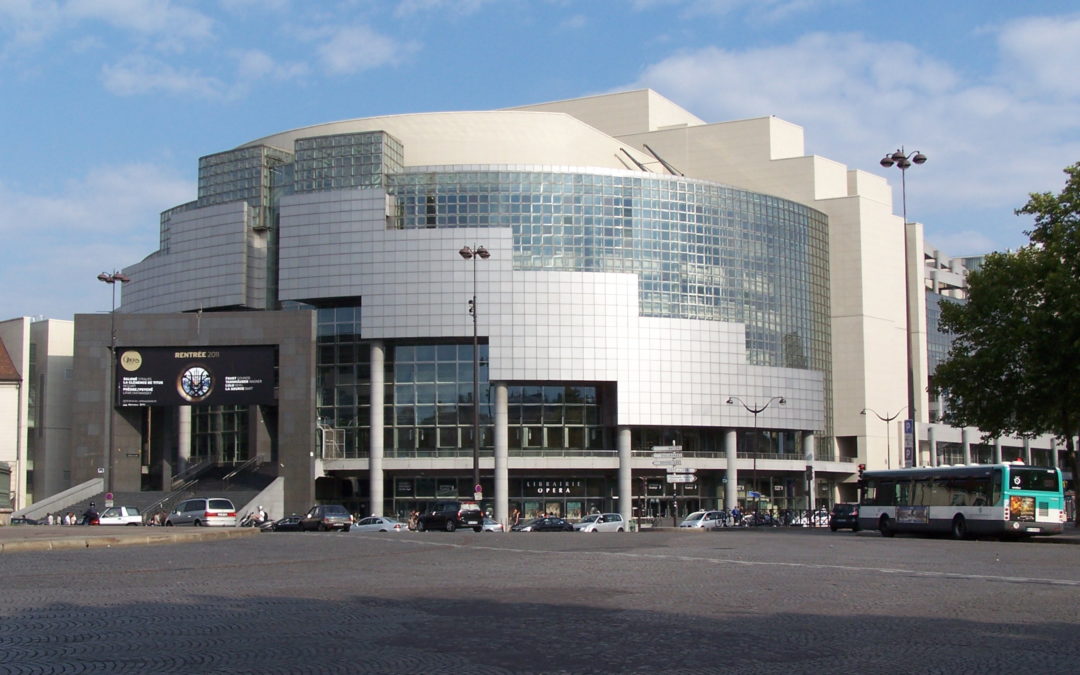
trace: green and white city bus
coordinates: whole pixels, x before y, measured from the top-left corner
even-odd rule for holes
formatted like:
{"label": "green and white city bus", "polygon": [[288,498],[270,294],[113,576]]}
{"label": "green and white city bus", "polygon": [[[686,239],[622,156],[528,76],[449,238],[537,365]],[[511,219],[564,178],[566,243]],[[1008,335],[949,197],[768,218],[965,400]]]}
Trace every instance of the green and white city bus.
{"label": "green and white city bus", "polygon": [[898,532],[927,533],[950,533],[955,539],[972,535],[1011,536],[1049,535],[1062,533],[1066,517],[1062,477],[1058,468],[1029,466],[1017,462],[986,465],[960,465],[863,472],[858,523],[862,529],[878,529],[883,536],[891,536]]}

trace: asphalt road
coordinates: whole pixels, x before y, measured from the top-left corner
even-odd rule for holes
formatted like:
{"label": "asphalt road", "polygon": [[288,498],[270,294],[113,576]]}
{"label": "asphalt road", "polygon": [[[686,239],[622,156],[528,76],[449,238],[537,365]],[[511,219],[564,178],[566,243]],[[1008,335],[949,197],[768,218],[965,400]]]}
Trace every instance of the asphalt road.
{"label": "asphalt road", "polygon": [[694,533],[669,530],[636,534],[514,533],[280,533],[166,545],[14,553],[0,556],[0,673],[337,673],[843,673],[1076,672],[1080,661],[1077,609],[1080,602],[1080,547],[1033,542],[959,541],[790,529]]}

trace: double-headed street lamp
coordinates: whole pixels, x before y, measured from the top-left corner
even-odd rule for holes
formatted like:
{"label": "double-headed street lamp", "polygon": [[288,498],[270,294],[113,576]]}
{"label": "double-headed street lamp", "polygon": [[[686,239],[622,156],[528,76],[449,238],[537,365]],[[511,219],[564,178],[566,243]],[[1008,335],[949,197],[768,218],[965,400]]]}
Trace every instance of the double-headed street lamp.
{"label": "double-headed street lamp", "polygon": [[772,403],[776,402],[780,405],[786,405],[786,399],[781,396],[774,396],[762,405],[750,405],[737,396],[732,396],[727,399],[726,403],[730,405],[737,402],[753,415],[754,425],[754,447],[753,470],[753,479],[755,490],[759,496],[755,499],[755,513],[758,513],[760,505],[760,490],[758,482],[757,463],[759,436],[757,432],[758,428],[757,423],[758,415],[769,407]]}
{"label": "double-headed street lamp", "polygon": [[106,460],[106,493],[112,493],[114,488],[113,469],[113,457],[114,431],[113,416],[115,400],[115,374],[116,360],[115,353],[117,338],[115,323],[116,297],[116,284],[128,283],[131,279],[117,270],[112,273],[102,273],[97,276],[98,280],[110,285],[112,289],[112,303],[110,313],[110,330],[109,391],[106,409],[107,439],[107,446],[105,450]]}
{"label": "double-headed street lamp", "polygon": [[893,153],[885,155],[879,162],[882,167],[889,168],[895,166],[902,172],[902,209],[904,224],[905,253],[904,257],[905,287],[905,308],[906,346],[907,352],[905,360],[907,364],[908,408],[911,418],[916,418],[915,390],[914,372],[912,360],[911,309],[910,288],[911,284],[910,271],[911,264],[908,243],[907,227],[908,221],[906,205],[906,172],[913,164],[920,165],[927,161],[927,157],[918,150],[907,154],[902,146]]}
{"label": "double-headed street lamp", "polygon": [[887,468],[891,470],[891,442],[890,423],[898,417],[907,407],[899,409],[895,414],[884,416],[871,408],[864,408],[860,414],[865,415],[869,412],[873,414],[886,424],[887,454]]}
{"label": "double-headed street lamp", "polygon": [[472,317],[473,330],[473,472],[474,493],[480,491],[479,451],[480,445],[479,404],[479,350],[477,320],[477,270],[476,263],[478,259],[489,259],[490,253],[482,246],[476,246],[472,248],[466,246],[459,250],[459,255],[466,260],[472,260],[473,266],[473,290],[468,310]]}

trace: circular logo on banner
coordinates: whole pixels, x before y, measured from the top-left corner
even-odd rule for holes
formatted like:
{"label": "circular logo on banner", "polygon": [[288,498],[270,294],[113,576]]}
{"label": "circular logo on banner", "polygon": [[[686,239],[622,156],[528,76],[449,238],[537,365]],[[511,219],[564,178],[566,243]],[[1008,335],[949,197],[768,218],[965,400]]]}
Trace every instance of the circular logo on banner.
{"label": "circular logo on banner", "polygon": [[200,402],[209,396],[213,389],[214,382],[211,373],[203,365],[192,365],[181,372],[177,382],[177,390],[181,397],[193,403]]}
{"label": "circular logo on banner", "polygon": [[119,362],[124,369],[130,372],[138,370],[141,366],[143,362],[141,354],[137,351],[132,350],[128,350],[123,352],[120,356]]}

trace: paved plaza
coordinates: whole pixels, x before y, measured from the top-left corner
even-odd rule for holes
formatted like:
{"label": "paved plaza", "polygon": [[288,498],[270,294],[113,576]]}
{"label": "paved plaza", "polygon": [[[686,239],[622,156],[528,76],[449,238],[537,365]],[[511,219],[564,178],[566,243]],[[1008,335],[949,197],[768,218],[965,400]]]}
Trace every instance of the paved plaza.
{"label": "paved plaza", "polygon": [[270,533],[159,545],[118,546],[5,553],[0,556],[4,587],[0,600],[0,673],[627,673],[1074,672],[1080,659],[1077,607],[1080,602],[1080,547],[1040,542],[961,541],[780,529],[697,532],[662,531],[624,534]]}

